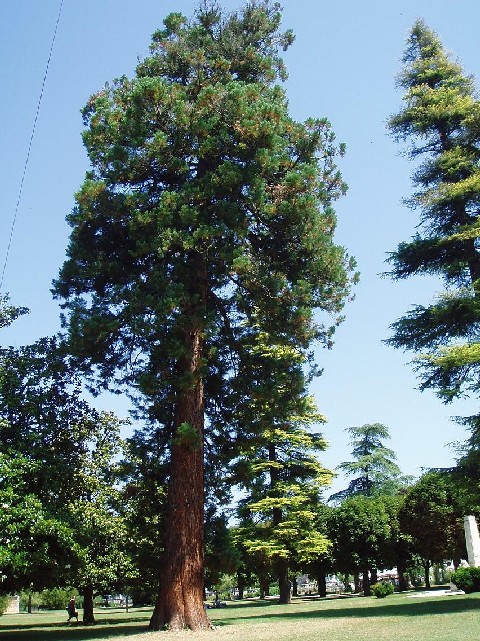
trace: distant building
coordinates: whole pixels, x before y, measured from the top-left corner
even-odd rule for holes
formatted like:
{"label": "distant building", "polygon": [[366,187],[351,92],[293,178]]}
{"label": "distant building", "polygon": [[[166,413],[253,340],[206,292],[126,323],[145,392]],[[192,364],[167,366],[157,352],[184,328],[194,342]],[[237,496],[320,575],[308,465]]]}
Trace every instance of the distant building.
{"label": "distant building", "polygon": [[9,601],[7,603],[6,609],[4,613],[5,614],[18,614],[20,611],[20,597],[19,595],[15,595],[10,597],[9,596]]}

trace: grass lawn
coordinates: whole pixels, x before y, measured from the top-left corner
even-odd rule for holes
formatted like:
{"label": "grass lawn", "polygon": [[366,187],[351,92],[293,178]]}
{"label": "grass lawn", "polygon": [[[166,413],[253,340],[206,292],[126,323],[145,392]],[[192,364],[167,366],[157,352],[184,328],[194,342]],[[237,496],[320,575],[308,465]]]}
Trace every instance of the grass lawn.
{"label": "grass lawn", "polygon": [[209,610],[209,615],[216,628],[215,632],[194,633],[190,632],[148,632],[147,627],[151,609],[132,609],[128,614],[119,610],[99,610],[95,613],[97,624],[91,627],[67,623],[64,611],[0,616],[0,640],[25,641],[160,641],[182,641],[199,637],[204,641],[208,638],[219,641],[468,641],[480,640],[480,594],[464,595],[412,597],[406,594],[396,594],[383,599],[357,597],[332,599],[298,598],[289,606],[278,605],[276,600],[235,602],[229,603],[227,609]]}

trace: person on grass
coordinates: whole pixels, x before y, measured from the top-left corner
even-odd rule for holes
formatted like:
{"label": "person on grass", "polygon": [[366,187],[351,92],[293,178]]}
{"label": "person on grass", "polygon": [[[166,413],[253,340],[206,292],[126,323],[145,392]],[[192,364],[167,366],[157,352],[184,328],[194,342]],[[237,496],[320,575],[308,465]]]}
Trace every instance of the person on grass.
{"label": "person on grass", "polygon": [[78,612],[76,609],[76,603],[75,598],[73,595],[67,606],[68,618],[67,622],[69,623],[72,618],[76,618],[78,624]]}

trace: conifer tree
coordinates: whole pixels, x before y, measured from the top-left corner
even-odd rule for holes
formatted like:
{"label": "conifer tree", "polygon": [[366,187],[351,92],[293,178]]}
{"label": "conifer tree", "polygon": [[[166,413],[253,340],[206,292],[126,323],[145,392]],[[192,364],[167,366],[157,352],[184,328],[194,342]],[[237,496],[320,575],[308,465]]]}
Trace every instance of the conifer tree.
{"label": "conifer tree", "polygon": [[347,488],[332,495],[328,500],[337,503],[347,498],[358,495],[369,497],[381,494],[387,495],[397,493],[399,488],[409,482],[409,477],[401,476],[401,471],[396,462],[395,452],[385,445],[385,441],[390,439],[389,429],[384,425],[379,423],[361,425],[360,427],[346,428],[351,435],[352,454],[354,460],[341,463],[338,468],[348,476],[354,476]]}
{"label": "conifer tree", "polygon": [[204,553],[203,524],[204,443],[212,424],[204,419],[217,414],[228,396],[223,394],[238,365],[243,337],[248,334],[253,318],[278,341],[308,354],[315,339],[328,344],[351,285],[351,265],[344,249],[334,244],[335,215],[331,205],[346,189],[334,164],[339,150],[327,120],[312,119],[300,124],[289,116],[285,94],[277,83],[287,75],[278,51],[291,45],[293,34],[280,32],[280,5],[263,0],[250,2],[239,12],[224,16],[215,2],[204,2],[190,21],[178,13],[170,14],[153,37],[150,56],[138,65],[134,79],[121,78],[92,96],[83,113],[86,127],[84,140],[92,165],[76,197],[77,205],[68,219],[72,229],[67,259],[55,285],[55,294],[65,301],[70,348],[97,387],[125,385],[151,419],[163,428],[169,479],[159,595],[151,622],[152,629],[210,628],[203,604]]}
{"label": "conifer tree", "polygon": [[23,307],[17,307],[9,304],[9,294],[0,295],[0,329],[9,326],[15,319],[24,314],[28,313],[28,309]]}
{"label": "conifer tree", "polygon": [[326,419],[317,412],[314,400],[305,393],[304,358],[296,351],[274,343],[270,334],[260,332],[250,350],[250,358],[243,361],[243,376],[248,377],[250,392],[236,403],[236,422],[239,430],[238,445],[239,456],[232,464],[235,479],[246,493],[239,510],[240,524],[237,535],[242,536],[242,546],[247,554],[261,554],[271,562],[271,569],[278,579],[280,603],[290,603],[291,597],[289,571],[294,563],[309,563],[327,552],[329,543],[325,536],[316,528],[315,519],[322,489],[330,483],[332,474],[321,465],[318,456],[328,445],[321,434],[312,432],[312,428]]}
{"label": "conifer tree", "polygon": [[405,91],[403,109],[390,119],[389,126],[395,138],[410,143],[408,155],[417,165],[412,179],[415,190],[408,204],[420,210],[419,232],[410,241],[401,243],[388,259],[392,266],[391,277],[401,279],[414,275],[428,274],[442,277],[447,290],[427,305],[418,304],[392,325],[393,335],[388,342],[393,346],[414,351],[419,357],[415,363],[422,379],[422,388],[433,388],[445,402],[464,392],[479,392],[480,350],[478,335],[480,312],[480,257],[478,253],[480,189],[480,108],[472,76],[467,75],[445,50],[438,36],[419,20],[413,27],[403,59],[404,67],[398,82]]}

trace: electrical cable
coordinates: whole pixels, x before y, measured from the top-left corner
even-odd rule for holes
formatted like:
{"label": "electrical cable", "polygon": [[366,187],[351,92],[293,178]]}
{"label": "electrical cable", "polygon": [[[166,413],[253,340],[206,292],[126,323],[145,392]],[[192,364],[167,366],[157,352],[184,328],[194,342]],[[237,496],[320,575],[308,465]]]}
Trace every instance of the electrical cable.
{"label": "electrical cable", "polygon": [[15,226],[22,195],[24,183],[31,152],[33,140],[39,115],[40,109],[52,56],[61,15],[64,2],[64,0],[61,0],[53,35],[40,93],[33,125],[22,175],[20,183],[19,191],[10,231],[9,239],[6,251],[5,259],[0,280],[0,291],[2,289],[7,265],[12,244]]}

